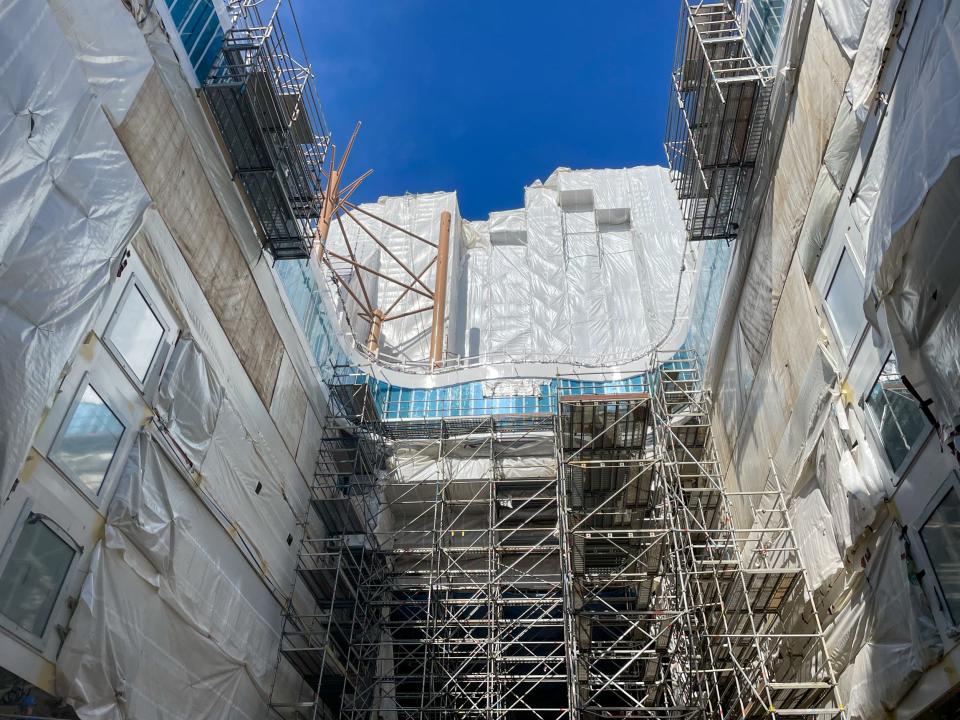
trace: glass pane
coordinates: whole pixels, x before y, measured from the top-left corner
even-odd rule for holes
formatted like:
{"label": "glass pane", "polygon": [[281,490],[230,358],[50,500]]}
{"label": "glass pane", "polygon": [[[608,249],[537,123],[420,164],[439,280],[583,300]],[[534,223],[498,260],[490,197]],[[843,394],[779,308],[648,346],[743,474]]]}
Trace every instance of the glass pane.
{"label": "glass pane", "polygon": [[866,403],[881,438],[882,443],[891,465],[896,470],[900,466],[913,446],[929,426],[917,402],[903,384],[895,359],[892,354],[884,367],[878,380],[871,390]]}
{"label": "glass pane", "polygon": [[109,339],[126,363],[142,383],[145,379],[163,335],[163,327],[146,302],[138,288],[134,286],[128,294],[117,315],[109,333]]}
{"label": "glass pane", "polygon": [[74,555],[74,550],[39,519],[33,518],[25,523],[0,578],[0,612],[21,627],[37,636],[42,636]]}
{"label": "glass pane", "polygon": [[55,443],[50,458],[94,493],[98,492],[124,429],[122,424],[91,386],[87,386],[80,400]]}
{"label": "glass pane", "polygon": [[839,262],[837,270],[826,297],[827,306],[843,347],[845,356],[864,325],[863,302],[864,294],[859,274],[848,254],[845,250]]}
{"label": "glass pane", "polygon": [[933,566],[954,622],[960,618],[960,498],[955,491],[951,489],[919,532]]}

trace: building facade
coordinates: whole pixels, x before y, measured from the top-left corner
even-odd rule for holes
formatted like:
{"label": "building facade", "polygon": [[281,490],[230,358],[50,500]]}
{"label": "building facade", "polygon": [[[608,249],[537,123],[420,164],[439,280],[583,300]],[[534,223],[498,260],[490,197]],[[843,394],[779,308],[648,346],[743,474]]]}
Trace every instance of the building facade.
{"label": "building facade", "polygon": [[[525,207],[473,223],[460,217],[454,193],[388,198],[361,207],[381,217],[321,236],[329,135],[287,4],[182,0],[8,0],[0,5],[0,340],[0,714],[95,718],[784,717],[940,717],[955,712],[960,604],[960,470],[954,438],[960,413],[956,196],[960,190],[960,6],[949,0],[765,0],[701,3],[683,0],[665,141],[668,168],[558,172],[526,189]],[[449,282],[439,314],[442,360],[427,358],[431,323],[394,279],[403,265],[426,269],[411,283],[437,304],[435,242],[444,210],[453,219]],[[399,314],[369,342],[374,317],[356,307],[367,294]]]}

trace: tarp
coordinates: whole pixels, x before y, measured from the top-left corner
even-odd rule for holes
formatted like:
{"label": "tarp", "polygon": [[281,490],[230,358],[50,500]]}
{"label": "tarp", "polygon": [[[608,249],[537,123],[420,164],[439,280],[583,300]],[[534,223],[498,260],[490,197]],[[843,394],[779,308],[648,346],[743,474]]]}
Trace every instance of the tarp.
{"label": "tarp", "polygon": [[98,544],[93,552],[91,571],[85,583],[72,622],[72,631],[58,661],[63,692],[83,720],[125,720],[129,718],[166,717],[187,720],[249,718],[255,720],[266,712],[264,699],[248,674],[242,660],[225,652],[215,641],[181,620],[175,608],[164,601],[148,572],[140,574],[146,561],[114,535],[106,544]]}
{"label": "tarp", "polygon": [[[207,511],[150,429],[142,431],[127,458],[119,486],[109,508],[105,540],[95,548],[88,577],[58,663],[58,688],[74,705],[80,718],[212,718],[261,717],[273,680],[279,644],[279,607],[223,529],[210,521]],[[295,679],[291,668],[282,661],[278,685],[289,693]]]}
{"label": "tarp", "polygon": [[[446,304],[446,318],[451,323],[460,300],[460,288],[454,281],[464,243],[455,193],[436,193],[382,198],[376,203],[363,204],[348,217],[342,217],[342,223],[334,223],[329,233],[328,247],[336,256],[328,255],[338,276],[349,284],[364,303],[368,298],[391,317],[430,306],[431,300],[420,293],[431,293],[435,287],[436,263],[430,264],[437,254],[435,247],[408,234],[405,230],[436,245],[439,238],[441,212],[451,213],[449,269]],[[428,360],[432,314],[429,310],[390,320],[383,325],[380,343],[382,355],[387,358],[417,362]],[[337,299],[352,322],[359,312],[355,300],[339,289]],[[351,253],[359,264],[374,267],[381,273],[417,290],[408,290],[402,285],[358,269],[350,263]],[[359,342],[365,344],[367,324],[352,328]],[[419,274],[429,266],[420,278],[421,285],[407,271]],[[389,251],[383,250],[369,235],[375,236]],[[366,298],[361,290],[358,274],[367,290]],[[455,341],[448,336],[445,345],[449,350]],[[385,219],[386,224],[370,215]],[[324,267],[326,277],[332,274]]]}
{"label": "tarp", "polygon": [[154,62],[142,33],[133,16],[124,3],[113,0],[48,0],[63,33],[71,45],[92,90],[100,99],[114,125],[121,123],[131,107]]}
{"label": "tarp", "polygon": [[[900,274],[909,238],[894,235],[918,209],[930,188],[960,151],[960,125],[954,121],[960,114],[960,46],[956,41],[960,28],[960,5],[942,0],[932,0],[922,4],[912,26],[900,34],[908,40],[898,76],[908,80],[894,85],[869,161],[858,189],[854,209],[858,223],[868,239],[866,297],[873,293],[880,299],[891,293]],[[897,5],[891,0],[876,0],[870,18],[886,3]],[[901,292],[908,293],[914,288],[905,288]],[[942,241],[946,243],[952,239],[946,236]]]}
{"label": "tarp", "polygon": [[34,0],[12,0],[0,6],[0,45],[6,52],[0,71],[0,236],[0,348],[0,398],[0,501],[5,498],[28,450],[34,432],[64,366],[93,322],[115,277],[116,264],[150,200],[115,135],[70,43],[64,36],[48,3]]}
{"label": "tarp", "polygon": [[853,58],[856,54],[872,0],[818,0],[818,5],[822,13],[827,26],[848,58]]}
{"label": "tarp", "polygon": [[173,442],[198,474],[203,492],[208,494],[258,562],[264,575],[284,591],[291,585],[297,546],[292,540],[297,534],[297,520],[306,505],[305,488],[300,477],[285,477],[282,470],[265,457],[264,441],[251,433],[231,399],[227,397],[193,340],[186,336],[181,338],[169,362],[160,386],[159,417]]}
{"label": "tarp", "polygon": [[871,720],[895,709],[898,702],[923,672],[939,658],[942,651],[940,636],[918,580],[913,570],[909,551],[900,536],[900,528],[891,522],[880,536],[872,557],[868,573],[869,591],[864,612],[870,625],[868,641],[859,651],[852,667],[844,676],[841,686],[847,693],[847,710],[850,720]]}
{"label": "tarp", "polygon": [[[486,221],[460,223],[454,193],[443,193],[387,198],[361,208],[434,241],[443,209],[453,214],[446,351],[449,357],[464,355],[484,361],[568,361],[594,364],[623,362],[643,357],[663,344],[676,349],[685,338],[690,312],[698,252],[688,246],[680,208],[665,168],[639,167],[620,170],[557,170],[543,183],[537,182],[526,188],[524,209],[492,213]],[[422,312],[384,324],[381,357],[416,363],[426,359],[429,342],[430,312]],[[336,226],[331,230],[330,245],[338,255],[340,277],[350,278],[349,264],[341,260],[352,251],[359,261],[376,252],[380,271],[403,280],[406,273],[355,224],[346,219],[343,230]],[[419,270],[431,261],[436,250],[374,219],[358,214],[357,218],[411,269]],[[404,291],[401,286],[363,273],[369,295],[386,311]],[[408,291],[391,314],[410,312],[425,304],[424,298]],[[355,300],[338,297],[352,323],[357,326]],[[435,273],[432,267],[422,278],[432,289]]]}
{"label": "tarp", "polygon": [[831,516],[821,491],[815,480],[811,480],[791,502],[789,511],[800,555],[808,574],[811,589],[815,590],[836,577],[843,569],[842,559],[838,550]]}

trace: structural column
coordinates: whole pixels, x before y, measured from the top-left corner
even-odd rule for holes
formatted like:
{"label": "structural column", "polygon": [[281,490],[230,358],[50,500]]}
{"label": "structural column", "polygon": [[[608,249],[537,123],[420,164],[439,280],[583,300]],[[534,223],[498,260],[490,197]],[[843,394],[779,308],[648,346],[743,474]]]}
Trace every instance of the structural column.
{"label": "structural column", "polygon": [[331,168],[328,185],[325,192],[320,216],[316,228],[314,251],[317,255],[318,262],[322,262],[322,258],[329,230],[338,201],[340,174],[336,168]]}
{"label": "structural column", "polygon": [[449,256],[449,235],[451,220],[450,212],[445,211],[441,213],[433,307],[432,326],[430,344],[430,360],[432,370],[443,360],[445,306],[447,283],[447,268]]}
{"label": "structural column", "polygon": [[382,327],[385,317],[384,313],[379,309],[374,309],[366,347],[368,352],[375,356],[379,353],[379,346]]}

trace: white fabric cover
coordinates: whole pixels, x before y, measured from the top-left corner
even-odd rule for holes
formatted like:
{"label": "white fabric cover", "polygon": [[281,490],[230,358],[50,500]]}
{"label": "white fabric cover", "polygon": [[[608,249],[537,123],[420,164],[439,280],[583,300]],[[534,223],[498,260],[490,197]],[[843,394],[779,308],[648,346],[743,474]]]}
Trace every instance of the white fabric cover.
{"label": "white fabric cover", "polygon": [[296,538],[297,517],[305,506],[305,489],[299,477],[287,479],[276,466],[267,459],[262,438],[256,437],[248,430],[234,404],[224,393],[192,339],[184,337],[179,342],[168,364],[160,390],[160,416],[171,439],[199,474],[201,486],[241,538],[244,545],[256,559],[263,573],[284,591],[292,582],[297,544],[287,542],[288,537]]}
{"label": "white fabric cover", "polygon": [[880,536],[868,569],[869,594],[864,611],[870,624],[869,639],[857,654],[853,667],[843,684],[849,686],[847,707],[850,720],[872,720],[892,710],[925,669],[938,659],[942,651],[940,636],[922,590],[915,576],[911,573],[909,553],[900,536],[900,529],[892,522]]}
{"label": "white fabric cover", "polygon": [[827,26],[847,57],[852,59],[856,54],[867,16],[872,0],[818,0],[818,5]]}
{"label": "white fabric cover", "polygon": [[120,720],[159,717],[193,720],[200,718],[230,720],[237,718],[260,718],[265,712],[265,703],[240,657],[232,656],[199,629],[183,621],[176,608],[164,600],[145,560],[132,548],[125,545],[121,537],[108,528],[108,540],[94,547],[90,574],[85,582],[72,623],[72,630],[59,659],[58,668],[65,693],[83,720]]}
{"label": "white fabric cover", "polygon": [[[883,58],[883,52],[892,31],[899,0],[871,0],[870,7],[863,22],[862,41],[858,44],[855,61],[844,94],[857,114],[863,119],[867,114],[874,95]],[[848,36],[855,31],[855,26],[864,10],[852,5],[860,4],[860,0],[849,4],[850,17],[844,21],[847,29],[840,32]],[[831,24],[831,15],[825,14],[825,19],[836,36],[838,23]],[[841,41],[837,38],[845,52],[849,51],[850,40]]]}
{"label": "white fabric cover", "polygon": [[789,512],[800,555],[807,572],[812,589],[818,589],[824,584],[833,580],[843,570],[843,563],[837,547],[832,519],[821,491],[815,481],[811,481],[790,503]]}
{"label": "white fabric cover", "polygon": [[871,455],[865,449],[866,442],[861,439],[857,447],[860,465],[849,448],[837,419],[838,410],[834,409],[834,413],[826,422],[818,450],[817,463],[817,475],[833,520],[838,546],[844,554],[854,547],[867,529],[873,525],[888,490],[881,478]]}
{"label": "white fabric cover", "polygon": [[[868,241],[866,277],[868,297],[872,291],[881,299],[892,291],[901,272],[906,237],[894,235],[919,208],[930,188],[960,151],[960,89],[960,45],[956,40],[960,31],[960,5],[942,0],[932,0],[922,4],[910,33],[904,32],[909,38],[898,76],[905,80],[895,84],[867,167],[856,195],[855,216]],[[897,5],[891,0],[875,0],[869,19],[886,4]]]}
{"label": "white fabric cover", "polygon": [[[386,198],[362,208],[433,241],[437,236],[440,211],[447,210],[453,215],[447,321],[446,356],[466,355],[479,361],[565,361],[592,364],[612,364],[644,357],[662,344],[679,347],[687,332],[697,252],[688,247],[680,209],[665,168],[639,167],[620,170],[557,170],[543,183],[537,182],[526,188],[524,209],[492,213],[486,221],[460,223],[455,194],[447,193]],[[427,358],[431,313],[425,312],[385,323],[382,334],[381,357],[417,364]],[[344,220],[346,235],[334,224],[328,245],[341,257],[348,256],[347,240],[356,257],[367,262],[375,255],[381,272],[407,280],[395,261],[377,247],[357,224]],[[356,217],[412,269],[419,270],[433,257],[434,249],[359,213]],[[365,273],[368,294],[385,311],[404,289]],[[427,300],[409,291],[391,314],[407,312],[428,304]],[[360,338],[367,327],[356,321],[356,303],[340,291],[339,299]],[[338,259],[340,277],[350,279],[349,265]],[[436,277],[432,267],[423,280],[432,289]]]}
{"label": "white fabric cover", "polygon": [[164,426],[191,464],[199,466],[205,457],[212,437],[223,399],[222,389],[193,339],[184,335],[178,342],[165,370],[158,392],[157,409]]}
{"label": "white fabric cover", "polygon": [[[207,511],[150,431],[142,431],[126,462],[119,487],[109,509],[105,541],[95,548],[91,568],[58,665],[60,690],[71,700],[81,718],[204,717],[260,717],[273,681],[279,641],[279,608],[223,529],[209,522]],[[284,662],[280,665],[279,687],[290,693],[293,669]]]}
{"label": "white fabric cover", "polygon": [[154,63],[144,38],[131,13],[123,3],[116,0],[48,0],[64,35],[70,43],[91,88],[100,99],[114,124],[121,123],[134,102],[135,98]]}
{"label": "white fabric cover", "polygon": [[148,197],[114,133],[48,3],[35,0],[11,0],[0,5],[0,47],[5,48],[0,70],[0,327],[0,449],[0,499],[5,497],[26,455],[35,430],[64,365],[90,327],[115,277],[116,263],[148,204]]}

